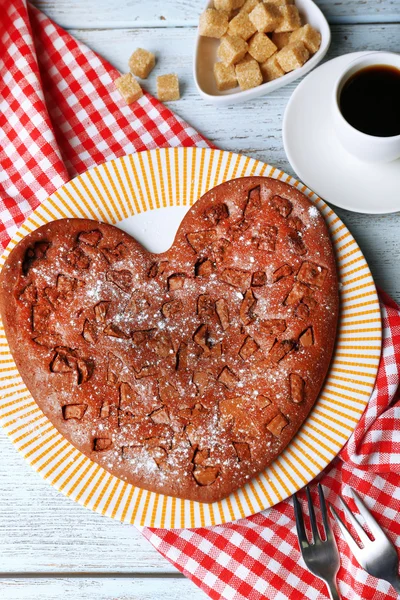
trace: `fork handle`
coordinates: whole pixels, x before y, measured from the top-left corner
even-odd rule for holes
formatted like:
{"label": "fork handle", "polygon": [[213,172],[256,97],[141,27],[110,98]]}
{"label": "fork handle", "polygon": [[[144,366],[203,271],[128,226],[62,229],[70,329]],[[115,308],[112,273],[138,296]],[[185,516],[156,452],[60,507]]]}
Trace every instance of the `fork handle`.
{"label": "fork handle", "polygon": [[325,582],[328,588],[329,592],[329,596],[331,600],[341,600],[341,597],[337,586],[336,579],[335,577],[329,580],[325,580]]}

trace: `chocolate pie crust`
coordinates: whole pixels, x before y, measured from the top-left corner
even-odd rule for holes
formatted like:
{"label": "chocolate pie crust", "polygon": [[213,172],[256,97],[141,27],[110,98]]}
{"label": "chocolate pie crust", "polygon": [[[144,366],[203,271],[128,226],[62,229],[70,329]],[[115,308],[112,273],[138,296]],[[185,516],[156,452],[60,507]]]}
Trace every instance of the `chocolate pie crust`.
{"label": "chocolate pie crust", "polygon": [[220,184],[197,201],[183,219],[172,247],[164,254],[152,254],[118,227],[86,219],[63,219],[46,224],[22,239],[9,255],[0,277],[0,311],[10,348],[21,376],[39,407],[66,439],[87,456],[118,478],[147,490],[202,502],[220,501],[255,477],[280,455],[301,426],[315,402],[328,371],[334,347],[338,316],[338,285],[334,253],[325,221],[315,206],[298,189],[271,178],[247,177]]}

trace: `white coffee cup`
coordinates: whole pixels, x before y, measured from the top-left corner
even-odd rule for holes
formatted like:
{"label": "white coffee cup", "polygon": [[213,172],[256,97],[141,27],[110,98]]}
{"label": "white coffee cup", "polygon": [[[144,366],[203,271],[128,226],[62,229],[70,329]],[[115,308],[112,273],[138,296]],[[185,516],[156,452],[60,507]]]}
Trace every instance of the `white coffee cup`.
{"label": "white coffee cup", "polygon": [[382,137],[370,135],[362,132],[352,126],[343,116],[340,109],[340,97],[343,89],[347,81],[357,72],[367,67],[384,65],[388,66],[392,66],[400,69],[400,54],[385,52],[371,52],[352,61],[345,69],[337,80],[333,91],[332,108],[335,131],[339,139],[346,150],[364,162],[379,163],[386,163],[394,160],[400,158],[400,135],[388,137]]}

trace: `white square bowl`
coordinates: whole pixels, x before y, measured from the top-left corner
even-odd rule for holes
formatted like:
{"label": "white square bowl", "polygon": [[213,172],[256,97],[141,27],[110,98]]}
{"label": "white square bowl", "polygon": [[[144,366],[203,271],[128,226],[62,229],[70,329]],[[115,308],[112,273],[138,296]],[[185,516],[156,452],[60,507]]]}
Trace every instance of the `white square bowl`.
{"label": "white square bowl", "polygon": [[[248,90],[241,91],[239,87],[231,90],[223,91],[218,90],[215,81],[213,67],[216,60],[216,51],[220,40],[201,36],[197,33],[196,47],[193,67],[195,83],[200,95],[206,100],[216,105],[231,105],[265,95],[305,75],[319,64],[326,54],[329,48],[331,40],[331,34],[328,22],[319,7],[311,0],[296,0],[296,5],[299,10],[303,23],[308,23],[320,32],[322,37],[320,49],[301,67],[279,78]],[[214,1],[210,0],[205,8],[212,8]]]}

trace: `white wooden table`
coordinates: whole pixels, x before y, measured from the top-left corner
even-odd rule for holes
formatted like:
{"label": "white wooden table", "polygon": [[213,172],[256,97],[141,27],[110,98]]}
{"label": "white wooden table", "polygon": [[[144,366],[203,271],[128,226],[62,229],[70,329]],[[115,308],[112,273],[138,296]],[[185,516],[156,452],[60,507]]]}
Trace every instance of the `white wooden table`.
{"label": "white wooden table", "polygon": [[[77,505],[53,489],[23,461],[0,428],[0,599],[5,600],[132,600],[174,600],[189,596],[194,600],[207,598],[192,583],[184,578],[143,539],[136,529],[93,513]],[[215,109],[198,96],[193,82],[191,68],[196,22],[205,0],[35,0],[34,4],[121,70],[126,70],[128,57],[136,47],[141,46],[156,52],[158,58],[157,73],[178,72],[182,85],[182,99],[170,106],[219,147],[267,161],[291,173],[282,145],[281,126],[283,111],[295,85],[291,85],[263,98],[238,106]],[[387,50],[400,52],[400,0],[317,0],[332,25],[333,43],[327,58],[358,50]],[[400,301],[400,213],[383,216],[361,215],[337,210],[356,238],[368,260],[378,284]],[[148,90],[155,93],[155,76],[145,83]],[[392,190],[398,195],[400,208],[400,190]]]}

